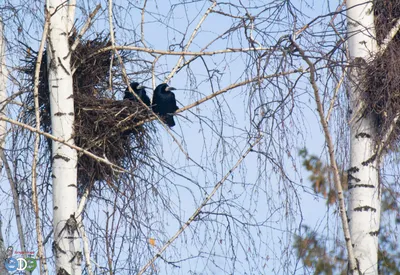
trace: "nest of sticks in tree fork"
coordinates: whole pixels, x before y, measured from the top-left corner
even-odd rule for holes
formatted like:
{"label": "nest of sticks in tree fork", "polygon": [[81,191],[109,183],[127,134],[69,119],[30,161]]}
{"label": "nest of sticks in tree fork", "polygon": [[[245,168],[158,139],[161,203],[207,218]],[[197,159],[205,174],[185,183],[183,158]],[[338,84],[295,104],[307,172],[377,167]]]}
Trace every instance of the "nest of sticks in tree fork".
{"label": "nest of sticks in tree fork", "polygon": [[[91,56],[100,49],[111,45],[107,36],[100,35],[92,40],[81,41],[79,45],[71,56],[71,67],[77,66],[73,76],[73,91],[75,114],[75,144],[80,147],[119,166],[124,167],[132,172],[139,166],[141,158],[145,156],[150,143],[149,132],[153,129],[151,125],[134,126],[149,117],[149,111],[138,102],[114,99],[109,88],[109,83],[111,60],[111,52],[107,51]],[[78,190],[80,195],[87,187],[91,192],[101,190],[93,184],[98,181],[104,181],[108,183],[117,181],[119,176],[111,167],[88,156],[80,153],[78,157]],[[45,50],[40,68],[39,89],[39,104],[42,130],[51,133],[51,124],[47,65],[47,55]],[[27,47],[26,66],[23,70],[29,79],[28,95],[25,103],[29,110],[26,114],[25,121],[35,127],[34,99],[33,94],[35,65],[38,53]],[[115,78],[114,87],[118,86],[118,81],[121,77],[119,65],[114,61],[111,68],[111,75]],[[51,139],[43,143],[51,151]],[[46,161],[49,166],[51,165],[51,154],[48,154]],[[127,85],[120,80],[119,85],[124,90]],[[122,58],[126,61],[127,53],[121,53]],[[71,45],[75,39],[73,37],[69,40]]]}
{"label": "nest of sticks in tree fork", "polygon": [[[363,98],[366,105],[365,113],[372,113],[376,118],[376,127],[380,139],[387,133],[389,129],[392,129],[392,133],[386,143],[389,149],[393,149],[397,144],[399,140],[400,128],[400,65],[400,32],[398,32],[388,45],[385,51],[378,54],[364,64],[357,64],[362,66],[364,84],[363,85],[365,93]],[[378,44],[382,45],[385,39],[400,17],[400,1],[374,0],[374,5],[375,25]]]}

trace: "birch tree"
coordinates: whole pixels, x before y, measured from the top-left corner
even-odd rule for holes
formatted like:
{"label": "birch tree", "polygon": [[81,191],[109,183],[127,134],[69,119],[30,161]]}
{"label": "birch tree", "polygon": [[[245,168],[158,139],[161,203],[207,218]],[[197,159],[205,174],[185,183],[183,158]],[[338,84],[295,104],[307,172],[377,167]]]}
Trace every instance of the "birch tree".
{"label": "birch tree", "polygon": [[[74,145],[74,112],[73,89],[72,73],[70,63],[69,35],[74,17],[75,1],[70,1],[48,0],[46,4],[47,11],[50,15],[48,42],[48,62],[51,120],[53,135],[64,140],[69,144]],[[52,141],[52,155],[53,201],[53,215],[54,237],[53,250],[55,254],[57,274],[81,274],[81,266],[82,254],[77,230],[78,228],[75,213],[77,209],[77,155],[76,150],[59,142]]]}
{"label": "birch tree", "polygon": [[379,53],[384,50],[398,29],[397,24],[386,41],[381,46],[377,45],[377,40],[372,2],[356,1],[346,1],[348,24],[348,48],[351,67],[350,72],[349,91],[351,119],[350,126],[350,140],[351,154],[349,174],[349,195],[348,216],[350,228],[352,245],[357,266],[350,267],[349,274],[378,274],[378,237],[380,225],[381,207],[381,187],[379,182],[380,160],[383,146],[385,146],[386,139],[378,141],[376,117],[371,113],[363,112],[365,103],[361,94],[364,92],[362,67]]}

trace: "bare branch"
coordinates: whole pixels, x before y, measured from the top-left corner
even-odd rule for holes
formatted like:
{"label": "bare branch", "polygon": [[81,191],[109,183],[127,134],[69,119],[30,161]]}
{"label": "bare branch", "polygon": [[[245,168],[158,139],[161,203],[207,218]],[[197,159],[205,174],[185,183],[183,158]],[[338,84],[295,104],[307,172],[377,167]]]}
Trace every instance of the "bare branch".
{"label": "bare branch", "polygon": [[334,94],[330,102],[330,104],[326,117],[326,121],[329,122],[330,118],[331,115],[335,104],[337,99],[337,96],[339,92],[341,86],[344,80],[346,72],[343,72],[343,73],[339,81],[336,86]]}
{"label": "bare branch", "polygon": [[[217,4],[218,3],[214,2],[213,3],[207,10],[203,16],[200,20],[198,24],[195,28],[189,40],[184,49],[184,52],[186,52],[190,46],[196,35],[198,31],[202,24],[209,14]],[[166,83],[172,78],[178,69],[184,57],[183,54],[179,59],[177,63],[170,73],[166,78],[164,81]]]}
{"label": "bare branch", "polygon": [[89,16],[85,24],[82,28],[79,34],[76,38],[72,46],[71,47],[70,53],[74,51],[79,44],[80,42],[80,40],[88,29],[89,29],[93,22],[92,21],[93,19],[96,15],[99,10],[100,10],[101,6],[99,3],[94,10]]}
{"label": "bare branch", "polygon": [[[112,163],[108,160],[104,158],[99,157],[88,151],[78,146],[67,143],[64,139],[60,138],[57,137],[50,134],[36,129],[28,125],[6,117],[2,116],[0,116],[0,120],[8,122],[21,127],[35,133],[38,133],[57,142],[61,143],[71,148],[76,150],[80,153],[86,154],[87,155],[97,160],[98,161],[106,164],[115,169],[114,170],[114,171],[119,173],[124,172],[129,174],[133,174],[131,172],[117,165]],[[119,189],[114,186],[113,188]]]}
{"label": "bare branch", "polygon": [[154,263],[156,259],[160,257],[163,252],[174,242],[177,238],[195,219],[201,212],[201,211],[207,204],[230,175],[236,170],[246,157],[252,150],[252,148],[260,142],[263,136],[263,135],[257,138],[255,142],[251,144],[247,150],[236,163],[222,179],[216,184],[211,192],[204,200],[189,219],[185,223],[167,242],[156,254],[139,272],[138,275],[142,274]]}
{"label": "bare branch", "polygon": [[327,121],[325,119],[323,108],[320,97],[318,87],[316,81],[316,72],[314,64],[310,60],[306,55],[303,49],[291,38],[292,45],[298,50],[304,61],[308,64],[310,72],[310,83],[313,89],[319,117],[324,132],[325,138],[327,145],[331,164],[333,171],[335,185],[337,189],[337,193],[339,202],[340,215],[342,222],[344,237],[346,242],[346,246],[348,254],[349,266],[350,270],[356,270],[357,268],[356,262],[353,250],[350,232],[346,212],[346,208],[344,198],[343,190],[340,178],[339,171],[338,167],[336,162],[335,151],[331,136],[329,130]]}
{"label": "bare branch", "polygon": [[68,0],[68,31],[72,31],[71,30],[73,27],[74,22],[73,20],[75,16],[76,2],[76,0]]}
{"label": "bare branch", "polygon": [[94,53],[87,58],[89,58],[103,52],[109,51],[122,50],[129,50],[150,53],[150,54],[173,55],[177,55],[200,56],[210,56],[219,54],[232,53],[238,53],[262,51],[272,51],[277,50],[272,47],[252,48],[231,48],[220,50],[205,52],[198,52],[182,51],[184,52],[172,51],[158,50],[140,47],[132,46],[122,46],[114,45],[116,46],[111,46],[103,48]]}
{"label": "bare branch", "polygon": [[379,48],[380,52],[384,52],[388,46],[389,44],[398,32],[400,29],[400,18],[398,18],[396,23],[392,28],[383,41]]}
{"label": "bare branch", "polygon": [[85,260],[85,265],[87,269],[87,273],[90,275],[93,275],[93,271],[92,270],[90,252],[89,239],[87,235],[86,236],[86,231],[84,225],[82,221],[82,217],[81,215],[76,217],[78,224],[78,228],[80,235],[82,239],[84,256]]}
{"label": "bare branch", "polygon": [[[41,229],[39,207],[37,191],[37,170],[36,168],[38,160],[38,156],[40,137],[39,133],[36,132],[35,137],[32,170],[32,203],[35,215],[36,229],[38,249],[38,255],[40,262],[40,268],[41,274],[48,274],[48,270],[46,260],[43,242],[42,230]],[[38,54],[36,62],[34,80],[34,104],[35,110],[36,130],[40,131],[40,121],[39,98],[39,82],[40,68],[42,60],[45,45],[49,28],[50,20],[50,14],[45,6],[45,22]]]}
{"label": "bare branch", "polygon": [[25,239],[24,235],[25,236],[23,228],[21,211],[20,204],[20,200],[17,189],[17,185],[12,174],[12,172],[5,155],[3,151],[1,151],[0,154],[1,154],[1,158],[3,162],[8,180],[10,185],[10,188],[12,193],[14,210],[15,212],[15,216],[17,225],[17,229],[19,237],[20,245],[21,249],[24,250],[26,249]]}
{"label": "bare branch", "polygon": [[[256,77],[248,80],[243,81],[238,83],[232,84],[220,90],[201,99],[191,104],[179,109],[174,113],[176,114],[188,110],[205,102],[217,96],[235,88],[246,85],[250,83],[257,82],[261,80],[266,79],[282,76],[293,74],[297,73],[304,72],[304,70],[300,68],[300,69],[277,73],[269,75],[261,76]],[[147,122],[153,121],[156,117],[152,117],[146,120],[142,121],[141,121],[134,125],[134,127],[136,127],[143,124]]]}

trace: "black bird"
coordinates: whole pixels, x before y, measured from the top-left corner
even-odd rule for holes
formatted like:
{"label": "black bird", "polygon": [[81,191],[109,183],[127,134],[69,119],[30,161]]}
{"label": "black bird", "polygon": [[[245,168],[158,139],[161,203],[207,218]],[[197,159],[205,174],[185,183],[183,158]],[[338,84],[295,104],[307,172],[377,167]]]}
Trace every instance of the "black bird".
{"label": "black bird", "polygon": [[[130,85],[130,86],[132,89],[140,98],[147,106],[150,106],[150,99],[147,95],[145,90],[145,86],[143,86],[136,82],[132,82]],[[130,92],[128,88],[125,91],[124,99],[128,99],[135,102],[139,102],[138,101],[135,95]]]}
{"label": "black bird", "polygon": [[154,91],[153,95],[152,106],[152,110],[157,114],[161,116],[164,121],[169,127],[173,127],[175,124],[174,119],[172,115],[175,111],[179,109],[176,104],[175,94],[171,90],[176,90],[176,88],[170,87],[164,83],[159,85],[158,85]]}

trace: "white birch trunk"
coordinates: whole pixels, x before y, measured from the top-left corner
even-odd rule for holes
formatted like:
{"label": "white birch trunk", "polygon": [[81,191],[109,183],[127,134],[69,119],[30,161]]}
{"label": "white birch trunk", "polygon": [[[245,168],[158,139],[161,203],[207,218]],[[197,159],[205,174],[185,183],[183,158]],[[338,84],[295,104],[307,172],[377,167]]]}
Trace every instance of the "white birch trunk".
{"label": "white birch trunk", "polygon": [[[351,72],[351,79],[349,84],[350,106],[352,114],[352,121],[350,124],[350,139],[351,153],[349,175],[349,192],[348,215],[351,238],[354,249],[354,254],[359,271],[349,270],[349,274],[378,274],[378,235],[380,223],[381,199],[379,180],[379,168],[377,160],[370,159],[374,154],[377,133],[374,116],[371,115],[360,117],[359,110],[362,103],[360,99],[360,95],[362,86],[359,86],[359,73],[356,67]],[[374,18],[372,10],[372,2],[366,2],[363,0],[347,0],[348,32],[348,45],[350,60],[354,65],[361,64],[369,60],[377,52],[377,46],[375,38],[374,22]]]}
{"label": "white birch trunk", "polygon": [[[82,254],[78,237],[77,224],[74,216],[77,208],[77,155],[76,151],[62,144],[53,141],[52,146],[52,157],[53,161],[52,166],[53,188],[53,215],[54,237],[53,252],[56,258],[56,262],[57,274],[81,274],[81,264]],[[48,57],[50,101],[53,136],[54,135],[65,140],[70,144],[74,144],[73,134],[74,114],[73,89],[73,82],[70,64],[70,60],[68,38],[70,20],[74,20],[67,2],[60,0],[47,0],[47,5],[48,11],[51,15],[47,51]]]}

